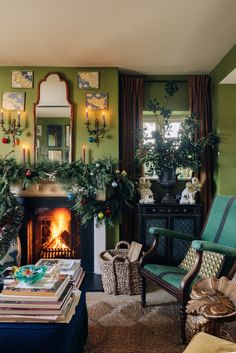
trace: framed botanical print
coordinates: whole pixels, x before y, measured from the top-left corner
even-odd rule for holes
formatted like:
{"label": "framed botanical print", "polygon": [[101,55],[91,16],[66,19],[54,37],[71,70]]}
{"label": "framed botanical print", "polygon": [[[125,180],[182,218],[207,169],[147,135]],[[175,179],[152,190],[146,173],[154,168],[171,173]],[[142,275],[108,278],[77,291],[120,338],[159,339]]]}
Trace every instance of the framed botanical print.
{"label": "framed botanical print", "polygon": [[93,93],[89,94],[86,94],[86,106],[88,110],[107,110],[108,104],[108,94],[106,93]]}
{"label": "framed botanical print", "polygon": [[77,88],[82,89],[98,89],[99,87],[99,72],[78,72],[77,77]]}
{"label": "framed botanical print", "polygon": [[2,108],[7,110],[11,110],[24,111],[25,97],[25,93],[21,92],[3,92],[2,101]]}
{"label": "framed botanical print", "polygon": [[16,71],[12,71],[12,88],[32,88],[33,86],[33,71],[23,70],[14,70]]}

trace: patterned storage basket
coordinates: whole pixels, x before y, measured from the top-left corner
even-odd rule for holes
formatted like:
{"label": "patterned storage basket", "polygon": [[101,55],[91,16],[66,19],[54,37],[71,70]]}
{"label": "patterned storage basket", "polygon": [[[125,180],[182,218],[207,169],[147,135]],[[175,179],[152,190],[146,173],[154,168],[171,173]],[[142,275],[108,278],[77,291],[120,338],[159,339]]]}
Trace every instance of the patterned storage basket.
{"label": "patterned storage basket", "polygon": [[[141,288],[140,284],[139,267],[139,261],[130,262],[130,261],[127,255],[130,247],[130,243],[123,241],[117,243],[115,249],[109,250],[109,253],[113,256],[112,260],[106,260],[103,256],[107,251],[102,252],[99,256],[102,278],[103,287],[105,293],[114,294],[127,294],[129,295],[140,294],[140,290]],[[123,244],[127,246],[127,249],[118,248]]]}

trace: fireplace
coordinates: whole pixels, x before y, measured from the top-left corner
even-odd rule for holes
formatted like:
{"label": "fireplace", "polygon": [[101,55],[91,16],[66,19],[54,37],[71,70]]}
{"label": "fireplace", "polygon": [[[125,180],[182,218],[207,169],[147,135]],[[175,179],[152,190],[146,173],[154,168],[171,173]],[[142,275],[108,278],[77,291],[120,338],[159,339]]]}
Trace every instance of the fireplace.
{"label": "fireplace", "polygon": [[[39,208],[36,211],[35,234],[34,245],[32,253],[34,258],[53,258],[57,257],[68,258],[75,258],[79,257],[79,227],[72,227],[73,219],[72,212],[67,208],[55,208],[51,209]],[[74,231],[72,235],[72,228],[74,228]]]}
{"label": "fireplace", "polygon": [[86,227],[80,225],[80,218],[71,209],[74,204],[65,197],[18,197],[18,202],[25,208],[24,221],[20,233],[20,237],[22,249],[22,264],[29,264],[37,262],[39,258],[52,258],[56,257],[67,258],[81,258],[82,265],[86,271],[94,271],[94,241],[93,237],[94,231],[93,226],[93,222],[89,223]]}

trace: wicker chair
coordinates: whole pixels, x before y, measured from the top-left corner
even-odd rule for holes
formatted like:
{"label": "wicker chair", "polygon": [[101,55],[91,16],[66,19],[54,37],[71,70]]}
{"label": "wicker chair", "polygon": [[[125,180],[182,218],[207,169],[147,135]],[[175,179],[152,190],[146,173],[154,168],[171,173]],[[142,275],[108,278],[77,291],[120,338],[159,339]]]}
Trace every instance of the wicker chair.
{"label": "wicker chair", "polygon": [[180,309],[180,315],[181,333],[183,344],[186,340],[185,328],[186,318],[186,306],[189,299],[192,284],[201,278],[199,275],[203,261],[203,252],[224,254],[224,262],[219,272],[215,277],[225,276],[231,280],[236,270],[236,197],[228,196],[216,196],[212,205],[206,222],[201,235],[201,240],[194,240],[191,244],[192,249],[196,249],[196,257],[194,261],[193,266],[189,271],[172,264],[165,265],[158,263],[156,256],[159,236],[165,236],[175,238],[193,240],[192,236],[178,232],[161,228],[153,227],[149,229],[150,233],[155,236],[154,242],[150,250],[145,253],[140,262],[140,270],[142,282],[141,293],[141,302],[144,307],[146,303],[146,279],[153,281],[176,298]]}

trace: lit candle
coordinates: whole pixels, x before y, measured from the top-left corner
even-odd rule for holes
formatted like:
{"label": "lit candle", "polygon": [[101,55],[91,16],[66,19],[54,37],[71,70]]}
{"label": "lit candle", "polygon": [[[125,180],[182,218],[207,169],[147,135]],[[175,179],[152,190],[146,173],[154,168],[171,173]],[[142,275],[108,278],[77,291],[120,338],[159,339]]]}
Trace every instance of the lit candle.
{"label": "lit candle", "polygon": [[18,120],[18,126],[20,126],[20,112],[19,110],[17,114]]}
{"label": "lit candle", "polygon": [[82,148],[82,160],[84,164],[85,162],[85,157],[86,149],[84,145]]}
{"label": "lit candle", "polygon": [[86,122],[88,122],[88,109],[86,107]]}
{"label": "lit candle", "polygon": [[4,122],[3,115],[3,109],[1,109],[1,124],[5,123]]}
{"label": "lit candle", "polygon": [[105,124],[105,114],[104,110],[102,115],[103,119],[103,123]]}
{"label": "lit candle", "polygon": [[25,167],[26,161],[26,148],[23,144],[23,164]]}

